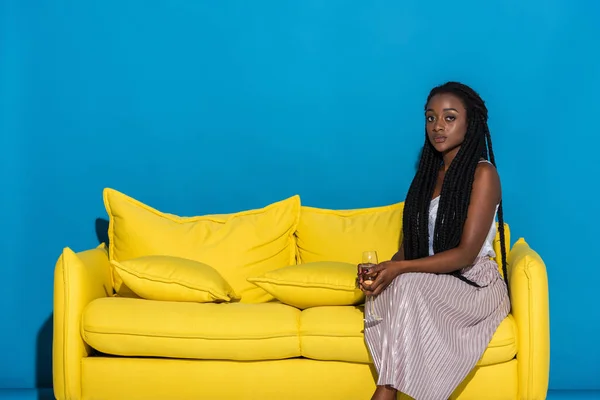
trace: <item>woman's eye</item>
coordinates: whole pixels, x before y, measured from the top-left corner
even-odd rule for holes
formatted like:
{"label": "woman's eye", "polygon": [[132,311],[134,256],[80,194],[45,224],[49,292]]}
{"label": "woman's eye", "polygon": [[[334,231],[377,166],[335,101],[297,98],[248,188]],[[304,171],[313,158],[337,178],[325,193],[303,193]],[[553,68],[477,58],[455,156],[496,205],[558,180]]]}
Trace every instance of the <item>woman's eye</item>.
{"label": "woman's eye", "polygon": [[446,120],[451,122],[455,120],[457,118],[454,116],[448,116],[447,115]]}
{"label": "woman's eye", "polygon": [[434,117],[432,116],[427,116],[426,118],[427,122],[432,122],[434,121]]}

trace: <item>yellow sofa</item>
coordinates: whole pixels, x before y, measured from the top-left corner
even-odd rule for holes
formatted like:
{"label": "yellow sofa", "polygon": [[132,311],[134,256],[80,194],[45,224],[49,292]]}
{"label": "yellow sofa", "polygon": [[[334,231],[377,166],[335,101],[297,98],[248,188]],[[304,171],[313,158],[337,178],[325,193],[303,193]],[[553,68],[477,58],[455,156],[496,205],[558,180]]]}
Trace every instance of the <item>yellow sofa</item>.
{"label": "yellow sofa", "polygon": [[[382,261],[392,256],[400,240],[403,203],[356,210],[328,210],[302,206],[298,195],[259,209],[230,214],[186,217],[163,213],[112,189],[104,189],[104,200],[110,220],[109,244],[77,253],[66,247],[55,264],[53,374],[55,397],[60,400],[91,399],[155,400],[176,399],[369,399],[375,387],[375,374],[363,339],[363,300],[349,284],[350,269],[345,264],[356,265],[363,250],[377,250]],[[549,369],[549,313],[546,265],[521,237],[509,251],[508,265],[512,311],[499,327],[479,363],[451,397],[455,399],[546,399]],[[175,264],[156,262],[156,255],[175,259]],[[316,288],[308,281],[313,278],[322,285]],[[499,257],[499,242],[494,243]]]}

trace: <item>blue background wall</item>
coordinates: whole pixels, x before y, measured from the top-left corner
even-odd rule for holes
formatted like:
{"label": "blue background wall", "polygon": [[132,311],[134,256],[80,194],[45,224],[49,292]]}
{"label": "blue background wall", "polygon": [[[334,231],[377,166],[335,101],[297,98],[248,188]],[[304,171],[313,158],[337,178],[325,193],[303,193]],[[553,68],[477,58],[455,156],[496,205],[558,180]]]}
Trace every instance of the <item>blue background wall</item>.
{"label": "blue background wall", "polygon": [[0,2],[0,102],[2,209],[0,237],[4,283],[0,304],[0,389],[51,385],[50,359],[53,267],[64,245],[80,251],[97,245],[96,218],[105,218],[101,189],[111,186],[162,210],[183,215],[224,212],[260,207],[298,192],[306,205],[341,208],[381,205],[403,200],[414,171],[417,154],[423,139],[423,103],[430,87],[448,80],[461,80],[478,89],[489,105],[491,130],[503,183],[506,215],[515,239],[523,235],[547,262],[551,292],[552,388],[600,389],[600,314],[595,286],[600,279],[597,257],[592,257],[598,219],[595,204],[600,169],[595,158],[600,102],[598,2],[545,0],[515,1],[389,1],[351,2],[338,0],[272,1],[131,1],[75,2],[8,0]]}

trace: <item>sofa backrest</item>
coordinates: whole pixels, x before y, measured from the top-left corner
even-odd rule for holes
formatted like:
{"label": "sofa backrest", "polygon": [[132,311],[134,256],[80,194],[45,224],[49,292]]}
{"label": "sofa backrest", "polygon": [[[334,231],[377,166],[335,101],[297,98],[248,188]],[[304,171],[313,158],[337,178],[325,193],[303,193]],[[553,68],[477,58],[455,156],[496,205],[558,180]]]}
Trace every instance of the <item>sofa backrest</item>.
{"label": "sofa backrest", "polygon": [[[188,259],[206,264],[218,271],[241,298],[241,302],[263,302],[273,300],[272,296],[246,280],[250,277],[291,265],[320,261],[333,261],[360,264],[362,251],[377,250],[379,261],[389,260],[399,248],[402,238],[402,217],[404,209],[404,201],[384,206],[349,210],[335,210],[305,206],[298,195],[268,205],[261,209],[242,211],[230,214],[183,217],[162,212],[113,189],[104,189],[104,199],[109,219],[109,256],[112,264],[147,256],[167,256]],[[124,296],[133,295],[114,267],[112,271],[113,286],[117,294]],[[499,232],[493,244],[500,272],[502,268]],[[510,239],[509,226],[505,224],[506,250],[508,254]]]}

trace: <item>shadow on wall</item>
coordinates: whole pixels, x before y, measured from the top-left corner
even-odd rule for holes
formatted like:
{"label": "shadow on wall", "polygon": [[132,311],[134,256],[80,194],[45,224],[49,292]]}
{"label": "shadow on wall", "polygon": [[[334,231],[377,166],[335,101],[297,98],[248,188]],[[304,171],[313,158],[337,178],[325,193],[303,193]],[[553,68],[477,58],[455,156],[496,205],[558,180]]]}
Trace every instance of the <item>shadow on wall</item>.
{"label": "shadow on wall", "polygon": [[38,389],[37,398],[37,400],[55,400],[54,391],[50,388],[46,388],[44,389]]}
{"label": "shadow on wall", "polygon": [[[48,318],[44,321],[38,333],[36,347],[36,378],[37,400],[54,400],[52,373],[52,356],[53,334],[53,314],[50,314]],[[109,221],[105,219],[99,218],[95,220],[95,229],[97,238],[99,242],[108,244],[108,231]]]}
{"label": "shadow on wall", "polygon": [[[45,320],[40,329],[37,336],[36,351],[36,378],[37,400],[54,400],[52,372],[52,357],[53,335],[53,314],[49,314],[51,315]],[[108,246],[108,231],[109,221],[105,219],[99,218],[95,220],[95,230],[99,243],[106,243]]]}
{"label": "shadow on wall", "polygon": [[38,400],[47,400],[54,399],[52,388],[53,384],[52,379],[52,352],[53,330],[53,313],[49,316],[42,325],[37,335],[36,352],[36,387],[38,391]]}
{"label": "shadow on wall", "polygon": [[97,239],[99,243],[100,244],[105,243],[108,248],[109,245],[108,231],[109,225],[109,221],[105,219],[101,218],[97,218],[95,222],[95,228]]}

